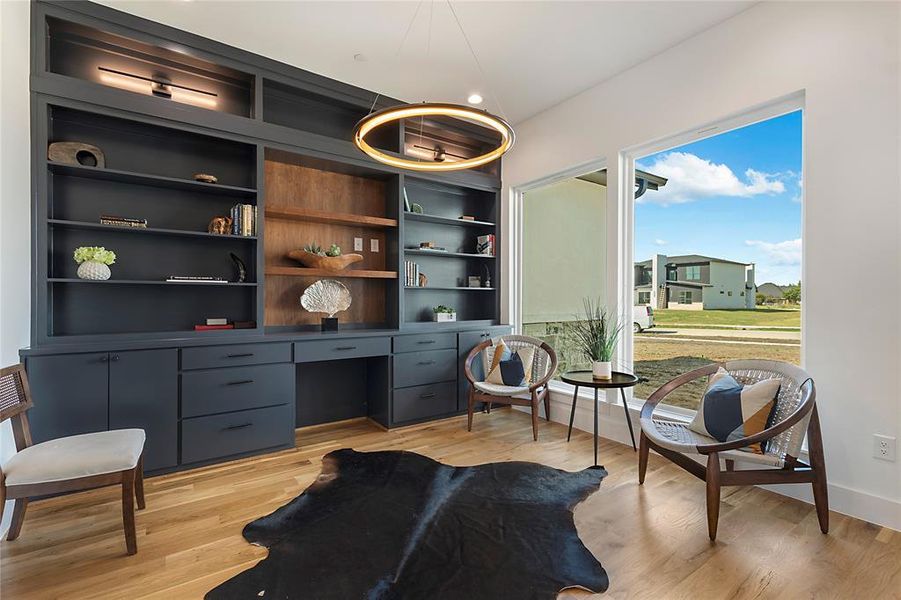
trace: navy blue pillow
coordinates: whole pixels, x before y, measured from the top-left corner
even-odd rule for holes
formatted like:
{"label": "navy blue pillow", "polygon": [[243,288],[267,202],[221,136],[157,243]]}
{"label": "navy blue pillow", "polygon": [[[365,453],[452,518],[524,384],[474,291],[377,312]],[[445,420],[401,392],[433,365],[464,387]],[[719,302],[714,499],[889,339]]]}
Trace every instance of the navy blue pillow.
{"label": "navy blue pillow", "polygon": [[501,375],[504,385],[511,386],[520,386],[523,382],[525,378],[525,372],[522,360],[517,352],[514,352],[510,358],[506,360],[502,360],[499,364]]}

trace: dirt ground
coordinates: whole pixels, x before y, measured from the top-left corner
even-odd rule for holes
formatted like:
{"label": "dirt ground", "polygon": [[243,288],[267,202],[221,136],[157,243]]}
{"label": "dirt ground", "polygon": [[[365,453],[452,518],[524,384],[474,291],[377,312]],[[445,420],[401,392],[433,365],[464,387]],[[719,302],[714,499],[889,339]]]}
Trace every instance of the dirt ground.
{"label": "dirt ground", "polygon": [[[648,381],[640,383],[636,388],[635,393],[636,398],[646,398],[662,385],[680,374],[713,362],[728,360],[757,358],[786,361],[796,364],[800,364],[800,346],[756,344],[733,344],[716,341],[703,342],[678,339],[660,340],[636,339],[634,347],[635,353],[635,373]],[[666,404],[696,410],[704,391],[704,381],[697,381],[686,385],[675,391],[668,398]]]}

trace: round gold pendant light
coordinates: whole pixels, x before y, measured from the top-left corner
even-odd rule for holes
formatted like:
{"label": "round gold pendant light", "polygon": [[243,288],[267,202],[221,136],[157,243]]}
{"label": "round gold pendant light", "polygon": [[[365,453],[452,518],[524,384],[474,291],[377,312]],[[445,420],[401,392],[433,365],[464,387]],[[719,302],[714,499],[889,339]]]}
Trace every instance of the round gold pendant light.
{"label": "round gold pendant light", "polygon": [[[485,111],[462,105],[446,103],[423,103],[414,105],[403,105],[391,107],[369,114],[356,124],[353,134],[353,142],[363,152],[378,162],[400,168],[421,171],[452,171],[473,168],[483,165],[499,158],[512,147],[515,137],[512,127],[503,119]],[[366,140],[366,136],[375,130],[388,124],[416,117],[449,117],[471,121],[485,126],[497,132],[500,136],[500,143],[489,151],[477,156],[454,161],[425,161],[408,159],[380,151],[369,144]]]}

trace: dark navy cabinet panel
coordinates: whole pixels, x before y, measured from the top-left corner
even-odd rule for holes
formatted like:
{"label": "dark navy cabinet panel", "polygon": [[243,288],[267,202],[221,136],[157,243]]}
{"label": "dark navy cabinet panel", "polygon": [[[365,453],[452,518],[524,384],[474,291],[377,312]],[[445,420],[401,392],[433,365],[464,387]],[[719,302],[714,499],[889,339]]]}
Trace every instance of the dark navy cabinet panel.
{"label": "dark navy cabinet panel", "polygon": [[204,461],[271,448],[291,446],[294,442],[293,404],[182,420],[182,463],[186,464]]}
{"label": "dark navy cabinet panel", "polygon": [[28,357],[26,365],[34,406],[28,413],[34,443],[66,436],[108,430],[108,353],[95,353]]}
{"label": "dark navy cabinet panel", "polygon": [[309,362],[378,356],[385,356],[390,354],[390,337],[373,337],[371,338],[356,338],[299,342],[294,343],[295,362]]}
{"label": "dark navy cabinet panel", "polygon": [[431,333],[429,334],[423,334],[399,336],[393,338],[394,353],[418,352],[429,350],[445,349],[456,348],[457,342],[455,333]]}
{"label": "dark navy cabinet panel", "polygon": [[453,349],[431,351],[394,355],[394,387],[396,388],[457,380],[457,351]]}
{"label": "dark navy cabinet panel", "polygon": [[185,418],[269,406],[294,403],[295,364],[291,363],[261,365],[187,372],[182,373],[182,417]]}
{"label": "dark navy cabinet panel", "polygon": [[457,407],[456,396],[456,387],[454,381],[436,384],[410,387],[394,391],[393,416],[393,423],[400,423],[431,418],[454,413]]}
{"label": "dark navy cabinet panel", "polygon": [[291,361],[291,343],[259,343],[257,344],[241,344],[188,348],[182,349],[181,362],[184,370],[272,363]]}
{"label": "dark navy cabinet panel", "polygon": [[178,462],[178,358],[176,349],[115,352],[109,354],[109,429],[136,428],[144,429],[146,434],[144,461],[145,470],[152,471],[176,466]]}

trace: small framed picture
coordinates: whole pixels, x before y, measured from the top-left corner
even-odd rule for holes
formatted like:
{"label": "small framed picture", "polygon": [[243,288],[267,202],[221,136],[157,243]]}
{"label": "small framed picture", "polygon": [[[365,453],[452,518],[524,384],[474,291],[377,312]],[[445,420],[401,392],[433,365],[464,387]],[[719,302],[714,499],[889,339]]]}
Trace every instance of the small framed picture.
{"label": "small framed picture", "polygon": [[481,288],[481,278],[478,276],[468,276],[468,287],[473,288]]}

